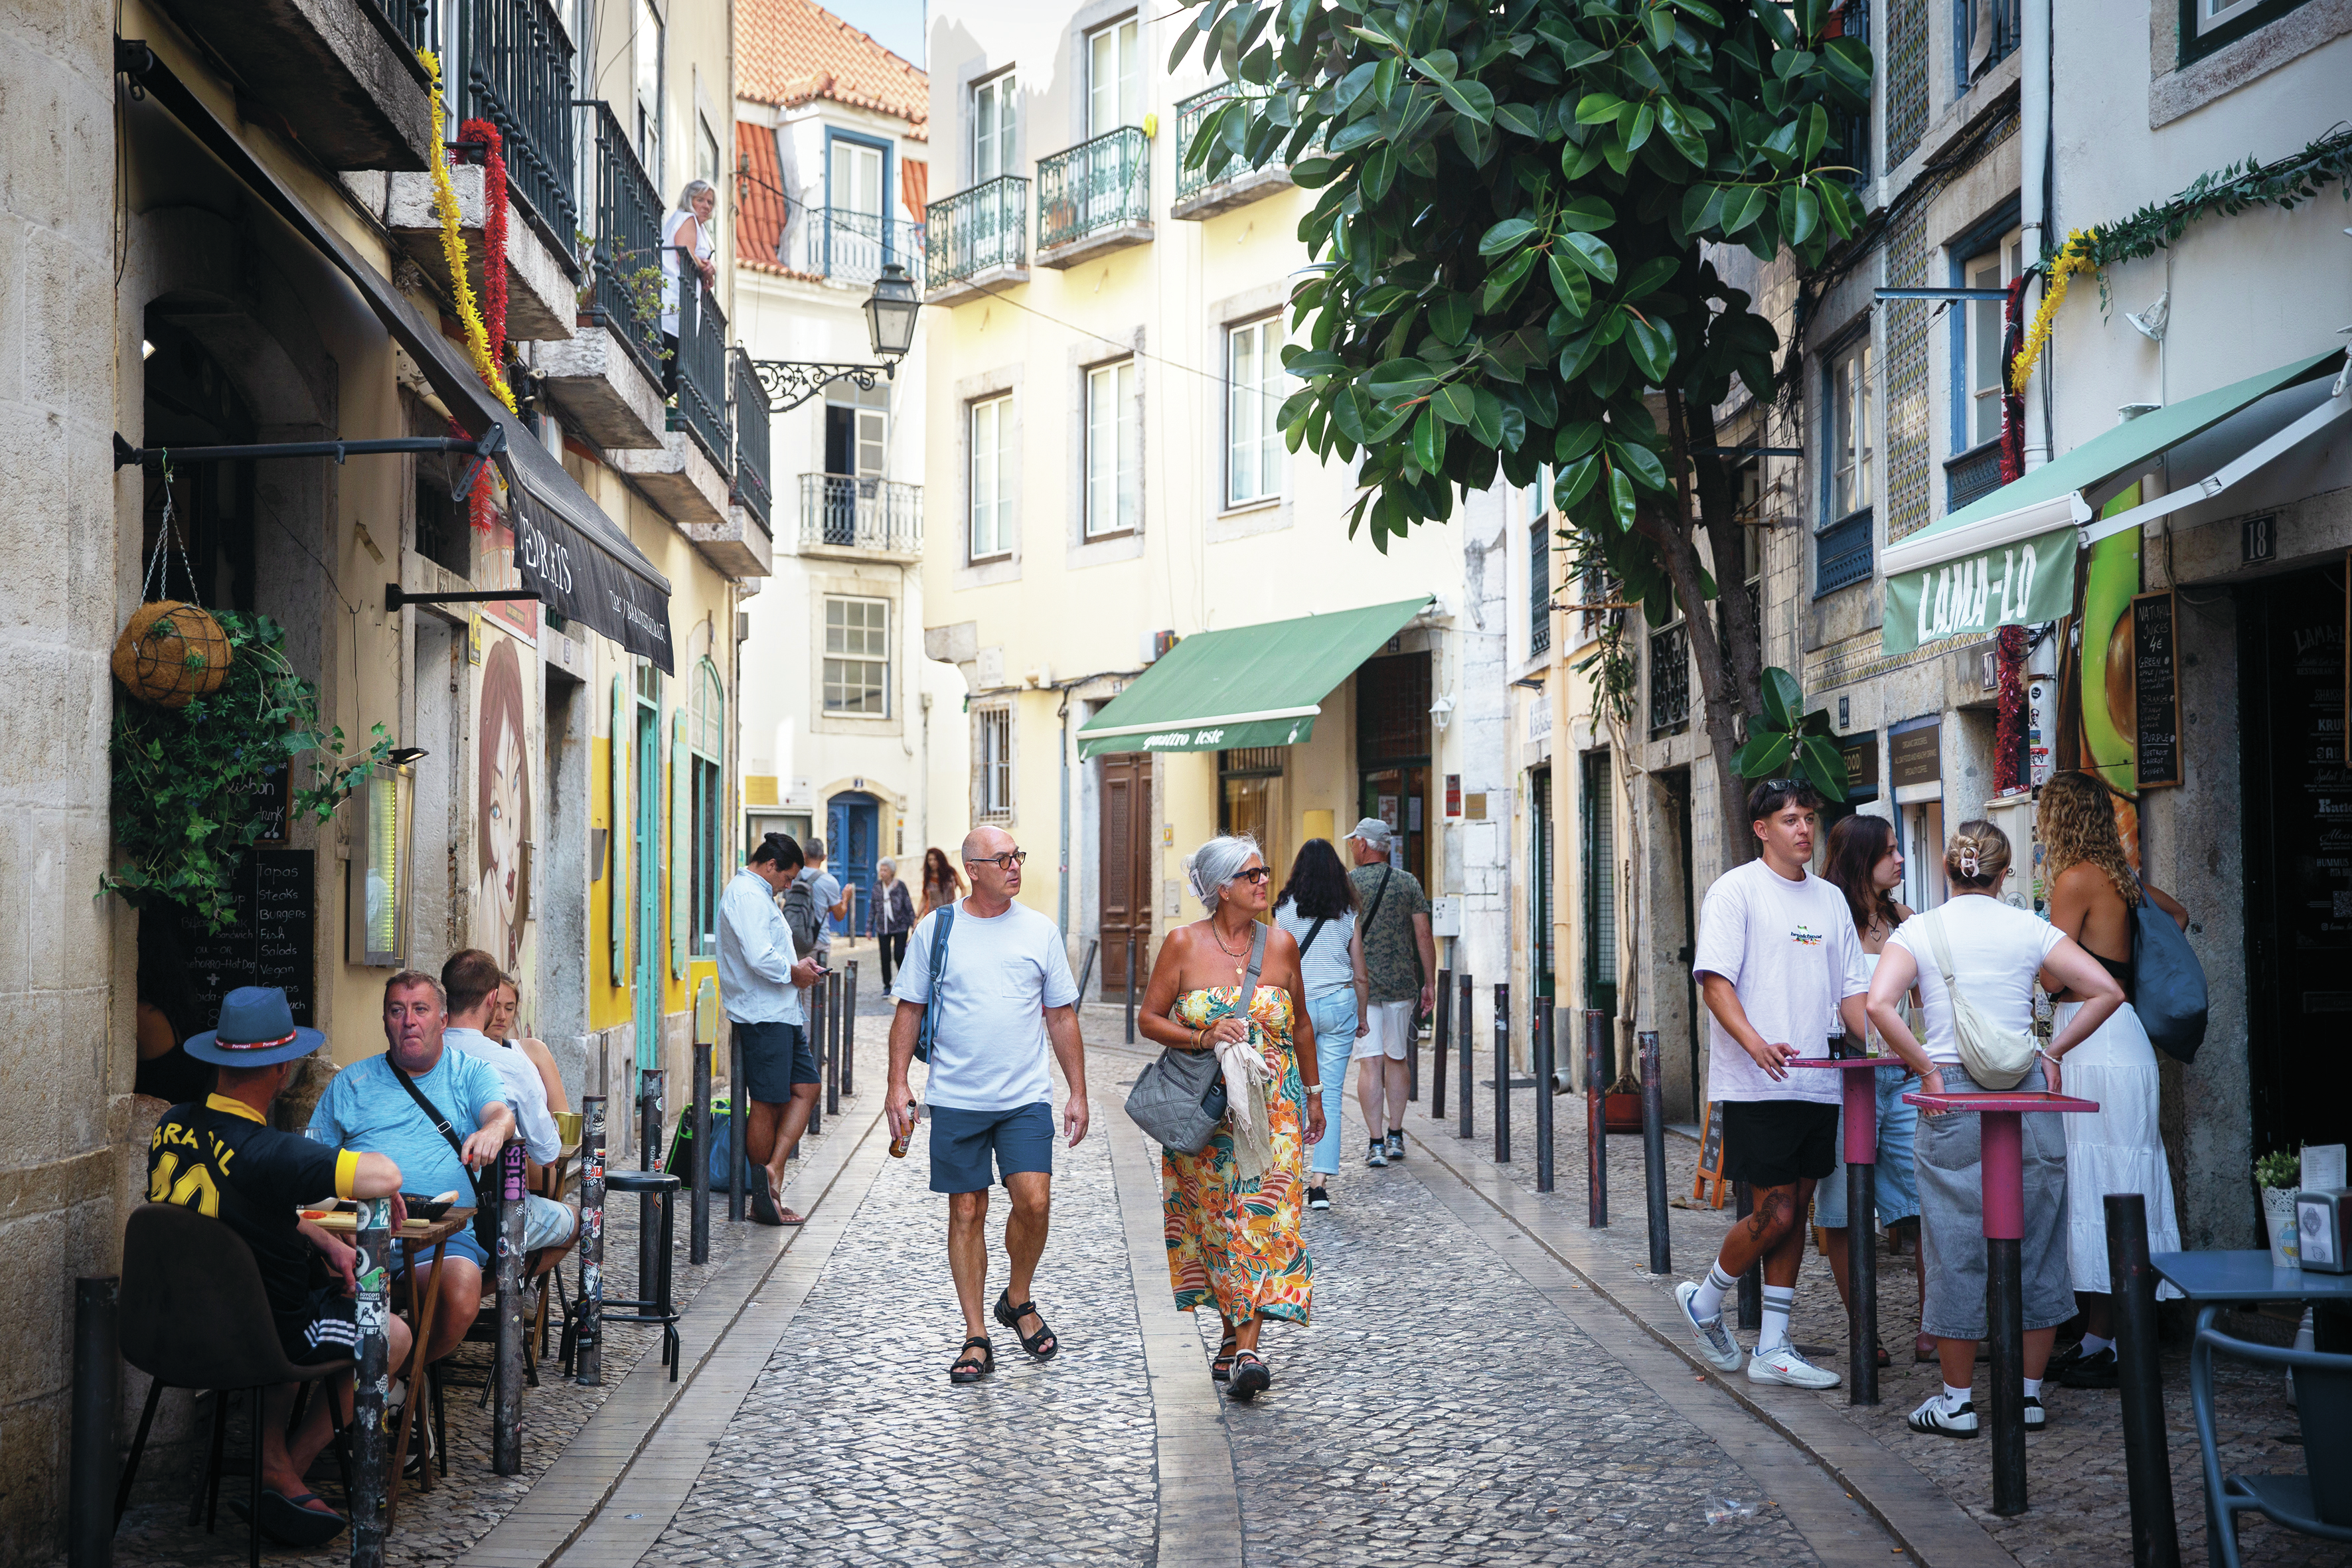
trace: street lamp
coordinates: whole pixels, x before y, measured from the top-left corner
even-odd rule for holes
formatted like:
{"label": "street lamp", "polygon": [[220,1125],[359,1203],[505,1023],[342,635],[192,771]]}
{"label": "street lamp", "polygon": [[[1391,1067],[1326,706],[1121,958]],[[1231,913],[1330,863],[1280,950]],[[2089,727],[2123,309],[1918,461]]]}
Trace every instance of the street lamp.
{"label": "street lamp", "polygon": [[883,363],[872,364],[755,360],[752,363],[772,416],[803,404],[835,381],[848,381],[862,390],[870,390],[881,380],[894,376],[896,364],[911,348],[920,300],[903,266],[894,262],[884,266],[864,306],[872,351]]}

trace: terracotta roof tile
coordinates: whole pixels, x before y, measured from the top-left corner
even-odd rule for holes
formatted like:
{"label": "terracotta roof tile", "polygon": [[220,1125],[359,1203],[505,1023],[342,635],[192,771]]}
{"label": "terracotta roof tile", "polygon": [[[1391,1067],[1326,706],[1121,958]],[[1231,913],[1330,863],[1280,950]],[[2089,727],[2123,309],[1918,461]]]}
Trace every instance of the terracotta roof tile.
{"label": "terracotta roof tile", "polygon": [[820,97],[908,121],[910,139],[927,140],[929,100],[928,74],[883,47],[874,38],[809,0],[740,0],[738,11],[738,91],[751,100],[791,108]]}
{"label": "terracotta roof tile", "polygon": [[734,231],[736,261],[764,269],[777,268],[787,213],[775,133],[772,128],[740,120],[735,127],[738,157]]}

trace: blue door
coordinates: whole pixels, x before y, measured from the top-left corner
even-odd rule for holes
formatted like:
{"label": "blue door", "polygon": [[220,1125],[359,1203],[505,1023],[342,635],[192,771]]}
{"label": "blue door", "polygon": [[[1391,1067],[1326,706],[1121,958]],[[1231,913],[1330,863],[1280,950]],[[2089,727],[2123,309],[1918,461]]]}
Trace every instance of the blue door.
{"label": "blue door", "polygon": [[827,870],[847,889],[856,889],[848,914],[856,921],[854,929],[849,919],[831,922],[836,934],[861,934],[871,927],[871,900],[875,883],[878,827],[878,803],[875,796],[854,790],[833,796],[828,804],[827,845]]}

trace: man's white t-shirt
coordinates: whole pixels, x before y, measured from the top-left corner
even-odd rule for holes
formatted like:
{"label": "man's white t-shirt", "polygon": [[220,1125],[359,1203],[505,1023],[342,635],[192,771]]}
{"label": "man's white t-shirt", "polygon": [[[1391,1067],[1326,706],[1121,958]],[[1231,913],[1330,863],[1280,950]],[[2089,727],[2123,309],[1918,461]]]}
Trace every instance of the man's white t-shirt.
{"label": "man's white t-shirt", "polygon": [[1983,1019],[1997,1031],[2021,1035],[2032,1026],[2032,986],[2046,959],[2065,934],[2055,923],[1988,896],[1958,896],[1934,910],[1911,917],[1888,938],[1890,944],[1900,944],[1917,963],[1928,1059],[1941,1066],[1958,1066],[1960,1061],[1951,1001],[1926,931],[1928,921],[1937,923],[1956,979]]}
{"label": "man's white t-shirt", "polygon": [[[1692,974],[1718,973],[1732,983],[1749,1024],[1769,1042],[1790,1044],[1803,1057],[1825,1056],[1829,1036],[1843,1030],[1839,1009],[1843,998],[1867,994],[1868,970],[1844,894],[1833,884],[1807,871],[1799,881],[1782,878],[1759,858],[1726,874],[1708,889],[1701,912]],[[1711,1014],[1708,1098],[1713,1101],[1806,1100],[1834,1104],[1842,1101],[1841,1075],[1822,1069],[1792,1068],[1779,1081],[1769,1077]]]}
{"label": "man's white t-shirt", "polygon": [[516,1117],[518,1131],[530,1159],[543,1165],[555,1162],[562,1146],[536,1065],[523,1050],[493,1041],[478,1030],[454,1026],[444,1029],[444,1043],[495,1069],[505,1090],[505,1100]]}
{"label": "man's white t-shirt", "polygon": [[986,919],[972,914],[969,900],[960,900],[949,936],[940,996],[935,1002],[930,991],[930,945],[940,922],[937,910],[915,925],[892,994],[898,1001],[941,1007],[923,1096],[928,1104],[951,1109],[997,1111],[1052,1101],[1045,1009],[1075,1005],[1079,994],[1058,928],[1046,916],[1015,902],[1002,915]]}

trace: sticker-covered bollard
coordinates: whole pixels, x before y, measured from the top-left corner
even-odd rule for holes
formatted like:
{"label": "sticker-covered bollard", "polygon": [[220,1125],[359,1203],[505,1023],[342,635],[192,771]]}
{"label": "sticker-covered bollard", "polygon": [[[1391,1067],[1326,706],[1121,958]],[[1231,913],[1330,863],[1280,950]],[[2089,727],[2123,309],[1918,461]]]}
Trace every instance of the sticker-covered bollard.
{"label": "sticker-covered bollard", "polygon": [[352,1489],[350,1503],[350,1561],[353,1568],[381,1568],[384,1561],[388,1468],[387,1415],[391,1377],[389,1337],[389,1267],[391,1246],[391,1199],[360,1199],[354,1237],[357,1253],[354,1267],[358,1340],[353,1394],[352,1444]]}

